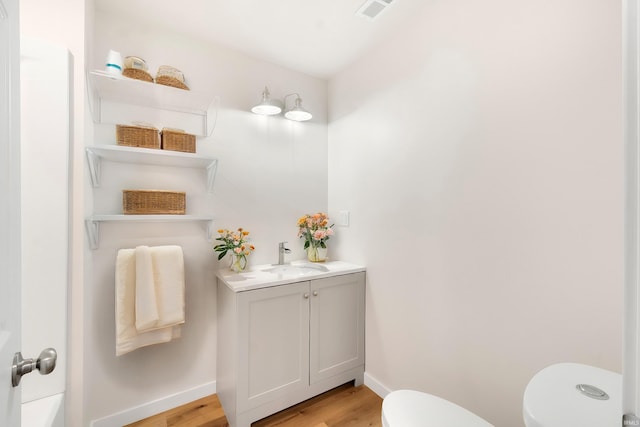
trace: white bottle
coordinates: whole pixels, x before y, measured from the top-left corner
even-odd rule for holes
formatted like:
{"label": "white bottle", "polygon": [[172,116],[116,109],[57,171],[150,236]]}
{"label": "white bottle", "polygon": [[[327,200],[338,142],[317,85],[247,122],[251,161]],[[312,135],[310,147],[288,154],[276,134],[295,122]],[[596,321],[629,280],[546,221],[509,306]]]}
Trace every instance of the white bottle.
{"label": "white bottle", "polygon": [[117,75],[122,75],[122,58],[120,53],[113,50],[110,50],[107,56],[105,65],[107,73]]}

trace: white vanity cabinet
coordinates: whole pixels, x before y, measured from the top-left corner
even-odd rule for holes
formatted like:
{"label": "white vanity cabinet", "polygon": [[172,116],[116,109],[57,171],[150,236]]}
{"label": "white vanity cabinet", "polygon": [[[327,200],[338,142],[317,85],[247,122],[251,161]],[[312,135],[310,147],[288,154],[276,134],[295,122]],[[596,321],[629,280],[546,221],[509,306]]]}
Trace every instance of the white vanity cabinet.
{"label": "white vanity cabinet", "polygon": [[218,283],[218,304],[217,393],[231,427],[249,427],[250,423],[352,380],[359,384],[363,382],[364,364],[364,324],[365,272],[347,274],[290,283],[239,292],[235,291],[219,278]]}

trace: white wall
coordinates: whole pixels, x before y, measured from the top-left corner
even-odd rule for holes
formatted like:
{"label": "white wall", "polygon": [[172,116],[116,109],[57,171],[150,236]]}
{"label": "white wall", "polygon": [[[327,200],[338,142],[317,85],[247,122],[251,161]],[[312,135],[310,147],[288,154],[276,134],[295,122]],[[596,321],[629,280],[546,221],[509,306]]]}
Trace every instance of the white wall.
{"label": "white wall", "polygon": [[[244,228],[250,231],[256,250],[249,258],[250,264],[276,263],[278,242],[287,240],[295,258],[303,257],[302,244],[296,240],[296,220],[303,213],[327,209],[327,167],[326,82],[246,57],[235,52],[155,28],[128,22],[97,9],[91,68],[102,68],[108,49],[145,58],[153,75],[160,64],[173,65],[185,73],[188,84],[193,91],[217,93],[221,98],[216,128],[211,137],[198,139],[197,153],[218,158],[219,163],[213,195],[206,195],[202,171],[103,163],[103,185],[93,191],[94,213],[119,213],[121,209],[121,189],[135,186],[149,188],[149,179],[156,183],[156,188],[187,191],[187,213],[211,215],[216,218],[216,228]],[[86,358],[91,364],[84,377],[87,394],[87,419],[95,420],[187,390],[211,384],[216,378],[216,328],[215,273],[217,268],[227,266],[226,262],[219,264],[200,224],[162,225],[106,225],[101,226],[100,247],[91,254],[93,272],[86,288],[89,295],[86,308]],[[184,249],[186,268],[186,324],[181,338],[170,343],[148,347],[120,357],[115,356],[114,339],[114,266],[117,249],[140,245],[180,244]],[[280,117],[262,117],[250,113],[251,106],[259,101],[265,83],[273,95],[280,98],[289,92],[299,92],[314,117],[310,122],[295,123]],[[107,124],[95,125],[94,139],[87,144],[115,144],[115,126]]]}
{"label": "white wall", "polygon": [[336,230],[337,255],[367,265],[367,373],[391,389],[412,388],[440,395],[470,409],[497,426],[522,426],[521,400],[526,383],[537,371],[552,363],[567,361],[581,362],[616,371],[621,369],[623,249],[623,165],[621,69],[621,2],[564,0],[533,2],[452,0],[429,2],[402,31],[329,81],[329,205],[332,216],[342,209],[351,210],[351,227]]}

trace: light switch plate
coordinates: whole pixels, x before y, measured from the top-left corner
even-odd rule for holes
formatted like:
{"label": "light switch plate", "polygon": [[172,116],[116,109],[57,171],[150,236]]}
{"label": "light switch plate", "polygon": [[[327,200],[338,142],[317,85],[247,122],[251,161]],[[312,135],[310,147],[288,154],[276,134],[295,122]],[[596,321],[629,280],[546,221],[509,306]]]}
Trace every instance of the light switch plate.
{"label": "light switch plate", "polygon": [[343,211],[339,211],[338,222],[337,220],[337,225],[341,226],[348,227],[350,222],[350,212],[347,210],[341,210]]}

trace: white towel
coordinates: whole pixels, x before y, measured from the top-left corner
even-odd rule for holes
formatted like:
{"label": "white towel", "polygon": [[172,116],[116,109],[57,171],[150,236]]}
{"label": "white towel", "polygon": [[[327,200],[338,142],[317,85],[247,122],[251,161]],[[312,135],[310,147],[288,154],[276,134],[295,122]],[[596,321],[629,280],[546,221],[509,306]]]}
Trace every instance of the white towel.
{"label": "white towel", "polygon": [[145,246],[138,246],[135,250],[135,326],[138,332],[143,332],[148,330],[157,329],[159,319],[158,306],[156,294],[156,285],[155,285],[151,251],[149,247]]}
{"label": "white towel", "polygon": [[[136,310],[135,306],[136,286],[136,249],[123,249],[118,252],[116,263],[115,284],[116,302],[115,306],[116,328],[116,355],[120,356],[136,349],[146,346],[170,341],[181,336],[181,327],[177,325],[140,333],[136,328]],[[182,294],[184,297],[184,285],[182,285]]]}
{"label": "white towel", "polygon": [[159,317],[156,327],[160,328],[184,323],[185,319],[185,298],[184,267],[183,252],[181,246],[159,246],[150,248],[153,268],[153,278],[155,285],[155,291],[157,306]]}

